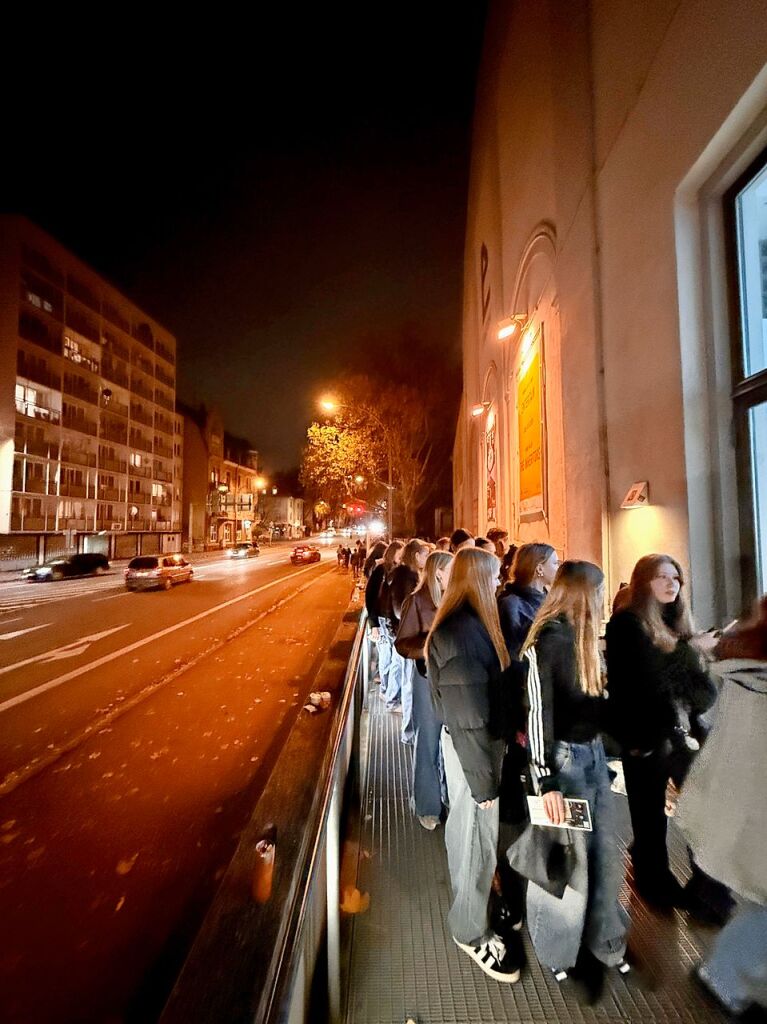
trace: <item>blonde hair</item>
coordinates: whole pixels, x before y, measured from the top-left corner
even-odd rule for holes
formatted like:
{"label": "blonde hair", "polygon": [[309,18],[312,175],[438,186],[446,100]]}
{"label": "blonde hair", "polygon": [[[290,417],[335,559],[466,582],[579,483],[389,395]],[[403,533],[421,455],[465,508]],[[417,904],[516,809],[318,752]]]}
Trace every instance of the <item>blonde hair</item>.
{"label": "blonde hair", "polygon": [[442,585],[437,576],[437,572],[444,569],[453,559],[453,554],[447,551],[439,550],[430,553],[428,557],[419,583],[414,592],[427,589],[435,607],[439,607],[443,594]]}
{"label": "blonde hair", "polygon": [[488,634],[497,655],[501,668],[505,669],[511,662],[501,630],[495,594],[500,561],[495,554],[476,548],[462,548],[455,554],[449,583],[440,603],[425,645],[427,656],[431,637],[440,625],[445,620],[464,604],[468,604],[477,615]]}
{"label": "blonde hair", "polygon": [[591,696],[600,696],[605,689],[599,645],[599,626],[602,615],[602,592],[604,577],[602,570],[591,562],[568,560],[560,566],[547,597],[536,615],[522,649],[522,653],[533,646],[544,627],[547,623],[564,616],[574,629],[576,661],[579,683],[583,692]]}
{"label": "blonde hair", "polygon": [[[629,609],[638,617],[654,645],[667,653],[673,651],[679,639],[689,640],[694,632],[694,626],[684,593],[685,581],[680,564],[671,556],[664,554],[649,554],[639,559],[633,570],[629,586],[629,592],[620,605],[620,609]],[[653,596],[651,584],[660,567],[664,563],[672,564],[678,576],[680,589],[675,600],[664,606]]]}

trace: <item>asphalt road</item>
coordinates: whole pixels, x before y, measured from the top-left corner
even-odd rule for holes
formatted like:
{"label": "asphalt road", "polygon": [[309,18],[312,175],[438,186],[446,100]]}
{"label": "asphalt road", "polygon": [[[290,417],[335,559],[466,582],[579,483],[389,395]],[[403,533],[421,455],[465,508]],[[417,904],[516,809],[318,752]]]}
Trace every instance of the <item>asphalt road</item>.
{"label": "asphalt road", "polygon": [[0,1018],[3,1022],[150,1021],[159,1009],[284,736],[301,707],[349,599],[351,584],[327,551],[321,563],[295,569],[288,562],[289,549],[282,547],[241,563],[217,558],[196,566],[194,581],[167,592],[126,593],[121,572],[82,581],[0,584]]}

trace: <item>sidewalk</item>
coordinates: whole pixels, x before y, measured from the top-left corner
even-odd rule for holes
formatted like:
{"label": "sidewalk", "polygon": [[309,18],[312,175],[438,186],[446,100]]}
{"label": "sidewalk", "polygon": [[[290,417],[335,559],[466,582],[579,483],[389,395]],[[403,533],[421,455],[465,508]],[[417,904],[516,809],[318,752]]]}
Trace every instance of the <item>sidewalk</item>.
{"label": "sidewalk", "polygon": [[[687,977],[716,933],[714,929],[694,928],[680,911],[667,918],[652,913],[637,896],[628,877],[620,897],[630,916],[629,956],[636,967],[625,977],[611,970],[601,1001],[594,1006],[585,1005],[571,979],[560,985],[539,966],[525,930],[524,935],[528,964],[518,984],[501,984],[485,976],[454,944],[445,926],[449,903],[449,879],[442,827],[431,834],[422,829],[409,810],[411,749],[400,742],[401,717],[387,713],[372,683],[362,722],[362,742],[367,744],[366,778],[363,793],[357,887],[370,895],[370,910],[352,917],[349,983],[345,1021],[349,1024],[402,1024],[409,1019],[421,1024],[485,1024],[577,1022],[581,1024],[672,1024],[714,1024],[725,1019],[703,1003]],[[678,877],[689,875],[684,844],[672,824],[671,860]],[[621,797],[620,854],[627,860],[626,847],[630,832],[626,799]]]}

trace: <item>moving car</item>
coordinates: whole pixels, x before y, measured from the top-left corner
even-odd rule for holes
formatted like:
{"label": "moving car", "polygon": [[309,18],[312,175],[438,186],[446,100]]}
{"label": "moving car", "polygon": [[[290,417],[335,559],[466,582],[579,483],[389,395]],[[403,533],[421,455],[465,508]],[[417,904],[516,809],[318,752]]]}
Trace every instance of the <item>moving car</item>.
{"label": "moving car", "polygon": [[227,550],[228,557],[235,559],[247,558],[257,556],[261,553],[258,543],[242,542],[234,545]]}
{"label": "moving car", "polygon": [[298,545],[293,550],[291,554],[290,560],[293,565],[304,564],[315,562],[319,562],[321,558],[320,549],[315,545]]}
{"label": "moving car", "polygon": [[138,556],[131,561],[125,571],[125,583],[128,590],[137,590],[161,588],[169,591],[173,584],[192,581],[193,573],[193,568],[181,554],[169,555]]}
{"label": "moving car", "polygon": [[29,582],[44,582],[100,574],[107,571],[110,566],[107,557],[100,553],[82,553],[52,559],[39,566],[25,570],[24,575]]}

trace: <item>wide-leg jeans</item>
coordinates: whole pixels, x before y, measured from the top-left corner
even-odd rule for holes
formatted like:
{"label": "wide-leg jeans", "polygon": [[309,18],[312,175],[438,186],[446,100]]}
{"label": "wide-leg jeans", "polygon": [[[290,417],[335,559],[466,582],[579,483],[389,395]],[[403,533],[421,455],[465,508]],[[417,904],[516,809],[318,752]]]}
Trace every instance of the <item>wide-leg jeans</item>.
{"label": "wide-leg jeans", "polygon": [[699,969],[702,977],[733,1014],[744,1012],[753,1002],[767,1009],[767,907],[744,901],[733,917],[717,936],[707,958]]}
{"label": "wide-leg jeans", "polygon": [[482,809],[473,799],[449,733],[443,727],[442,742],[450,808],[445,828],[445,841],[453,898],[448,917],[448,926],[453,936],[462,943],[475,944],[490,936],[488,905],[494,872],[496,868],[499,827],[499,800],[494,800],[490,808]]}
{"label": "wide-leg jeans", "polygon": [[442,811],[444,768],[441,740],[442,724],[437,714],[432,700],[430,683],[427,677],[421,674],[413,662],[412,685],[412,714],[414,730],[413,766],[412,783],[413,809],[417,815],[439,817]]}
{"label": "wide-leg jeans", "polygon": [[567,830],[576,852],[575,868],[562,899],[558,899],[533,883],[528,884],[527,901],[528,929],[539,961],[553,970],[568,969],[575,965],[582,943],[605,965],[612,966],[620,962],[625,954],[626,917],[617,900],[623,877],[623,866],[616,840],[614,800],[602,741],[598,739],[584,744],[556,742],[554,749],[554,760],[563,796],[588,800],[592,816],[593,832]]}

